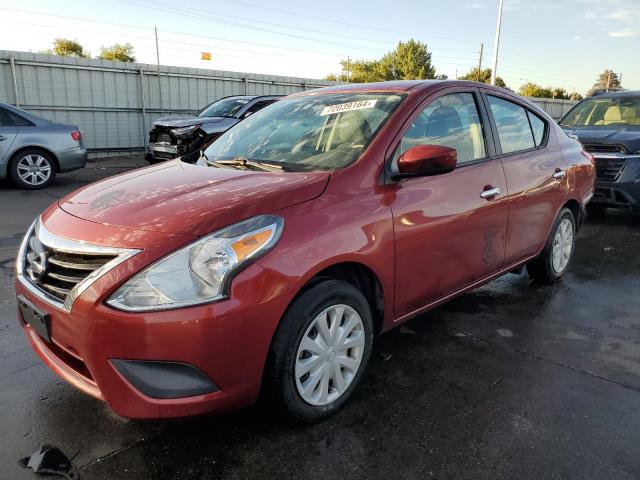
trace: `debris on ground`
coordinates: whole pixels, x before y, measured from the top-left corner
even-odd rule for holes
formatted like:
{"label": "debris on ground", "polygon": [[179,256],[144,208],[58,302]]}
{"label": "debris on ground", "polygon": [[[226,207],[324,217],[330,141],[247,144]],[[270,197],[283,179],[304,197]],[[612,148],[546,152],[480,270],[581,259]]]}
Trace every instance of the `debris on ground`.
{"label": "debris on ground", "polygon": [[406,326],[401,326],[399,329],[400,333],[405,334],[415,335],[416,333],[417,332],[413,330]]}
{"label": "debris on ground", "polygon": [[46,475],[55,475],[63,477],[70,480],[79,480],[79,474],[76,468],[65,454],[56,447],[45,445],[40,448],[30,456],[19,460],[19,464],[24,468],[30,468],[36,473]]}

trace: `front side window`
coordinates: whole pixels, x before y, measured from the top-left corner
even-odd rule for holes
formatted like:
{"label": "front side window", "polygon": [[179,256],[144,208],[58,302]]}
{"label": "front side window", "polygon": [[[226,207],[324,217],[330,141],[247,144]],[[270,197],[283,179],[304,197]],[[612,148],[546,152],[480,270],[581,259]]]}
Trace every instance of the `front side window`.
{"label": "front side window", "polygon": [[430,103],[414,120],[411,126],[403,136],[395,153],[392,168],[394,169],[400,155],[412,147],[418,145],[438,145],[450,147],[456,149],[458,165],[487,157],[482,126],[473,94],[469,93],[456,93],[443,96]]}
{"label": "front side window", "polygon": [[600,98],[596,97],[581,101],[560,120],[560,125],[571,127],[589,126],[596,127],[601,127],[630,126],[635,127],[640,126],[640,97],[628,97]]}
{"label": "front side window", "polygon": [[332,170],[345,167],[357,159],[404,97],[403,95],[385,93],[367,94],[337,93],[333,94],[313,94],[284,99],[254,114],[226,132],[206,149],[204,154],[209,163],[225,160],[243,159],[274,164],[288,170]]}
{"label": "front side window", "polygon": [[489,95],[488,99],[493,117],[497,130],[502,153],[505,154],[534,148],[536,145],[526,110],[519,105],[501,98]]}

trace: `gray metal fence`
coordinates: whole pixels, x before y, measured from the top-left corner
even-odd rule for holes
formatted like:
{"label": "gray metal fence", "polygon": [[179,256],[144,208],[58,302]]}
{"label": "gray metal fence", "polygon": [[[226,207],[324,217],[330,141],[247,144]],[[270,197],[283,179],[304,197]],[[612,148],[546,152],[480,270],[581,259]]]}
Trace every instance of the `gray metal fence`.
{"label": "gray metal fence", "polygon": [[557,121],[573,107],[578,102],[573,100],[566,100],[545,98],[527,97],[531,101],[536,104],[554,119]]}
{"label": "gray metal fence", "polygon": [[[0,50],[0,102],[15,104],[26,110],[55,122],[79,125],[85,139],[85,143],[93,157],[144,151],[148,138],[147,133],[153,121],[163,115],[193,113],[212,101],[223,96],[242,94],[287,94],[334,84],[323,80],[166,66],[155,65],[53,56]],[[567,100],[529,98],[557,120],[577,102]]]}
{"label": "gray metal fence", "polygon": [[79,125],[92,157],[143,151],[148,140],[147,133],[153,121],[163,115],[193,113],[212,101],[223,96],[243,94],[287,94],[334,84],[323,80],[267,75],[165,66],[152,65],[54,56],[0,50],[0,102],[10,103],[55,122]]}

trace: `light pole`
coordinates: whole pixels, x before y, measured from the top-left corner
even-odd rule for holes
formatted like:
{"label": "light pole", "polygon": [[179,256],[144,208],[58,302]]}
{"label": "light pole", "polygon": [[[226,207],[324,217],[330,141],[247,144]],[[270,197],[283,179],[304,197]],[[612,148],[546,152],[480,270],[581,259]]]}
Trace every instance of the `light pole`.
{"label": "light pole", "polygon": [[502,15],[503,7],[503,0],[499,0],[499,7],[494,46],[494,50],[493,65],[491,77],[491,84],[495,86],[495,82],[497,74],[496,69],[497,71],[498,56],[500,36],[501,24]]}

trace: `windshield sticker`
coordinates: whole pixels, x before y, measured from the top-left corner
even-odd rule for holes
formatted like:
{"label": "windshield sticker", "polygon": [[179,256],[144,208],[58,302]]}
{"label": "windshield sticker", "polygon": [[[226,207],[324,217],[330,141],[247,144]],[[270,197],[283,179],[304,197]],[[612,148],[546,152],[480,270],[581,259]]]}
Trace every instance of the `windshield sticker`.
{"label": "windshield sticker", "polygon": [[324,107],[320,114],[322,116],[324,116],[343,112],[350,111],[365,109],[371,109],[376,105],[377,99],[367,100],[346,103],[328,106]]}

